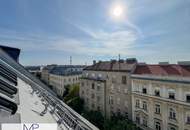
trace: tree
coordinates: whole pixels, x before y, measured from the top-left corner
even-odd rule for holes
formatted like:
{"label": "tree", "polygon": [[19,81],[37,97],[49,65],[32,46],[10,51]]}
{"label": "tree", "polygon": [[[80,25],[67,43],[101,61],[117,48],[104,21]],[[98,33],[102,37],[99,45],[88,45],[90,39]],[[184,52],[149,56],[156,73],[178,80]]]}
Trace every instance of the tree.
{"label": "tree", "polygon": [[104,118],[102,114],[100,113],[102,112],[96,111],[84,111],[82,114],[82,116],[88,120],[93,124],[98,127],[98,128],[102,130],[104,126]]}
{"label": "tree", "polygon": [[80,114],[83,112],[84,101],[78,97],[74,97],[76,98],[73,98],[68,101],[67,100],[67,104],[77,112]]}

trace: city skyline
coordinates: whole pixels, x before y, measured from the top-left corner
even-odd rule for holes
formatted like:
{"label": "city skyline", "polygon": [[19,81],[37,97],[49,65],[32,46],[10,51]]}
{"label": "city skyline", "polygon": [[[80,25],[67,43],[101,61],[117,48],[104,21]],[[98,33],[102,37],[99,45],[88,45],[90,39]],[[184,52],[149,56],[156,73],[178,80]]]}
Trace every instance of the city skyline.
{"label": "city skyline", "polygon": [[[68,0],[55,0],[53,1],[49,0],[43,1],[15,0],[0,1],[0,14],[1,18],[0,25],[0,44],[19,48],[22,50],[20,60],[21,64],[26,65],[57,64],[69,64],[69,59],[71,55],[73,58],[73,64],[92,64],[92,60],[103,60],[118,59],[118,54],[120,54],[123,59],[134,57],[143,62],[152,63],[157,63],[160,61],[168,61],[175,64],[178,61],[189,60],[190,55],[189,51],[190,45],[188,42],[190,39],[189,35],[190,31],[190,2],[183,0],[164,1],[160,0],[155,1],[147,0],[140,1],[128,0],[95,0],[91,1],[87,0]],[[117,20],[110,15],[110,12],[116,4],[122,5],[124,18],[121,20]]]}

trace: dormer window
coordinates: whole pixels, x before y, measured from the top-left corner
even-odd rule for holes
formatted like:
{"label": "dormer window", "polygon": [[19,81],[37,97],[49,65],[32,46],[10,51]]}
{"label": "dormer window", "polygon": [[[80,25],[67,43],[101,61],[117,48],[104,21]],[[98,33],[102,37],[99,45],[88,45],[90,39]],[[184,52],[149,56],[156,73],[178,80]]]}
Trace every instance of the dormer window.
{"label": "dormer window", "polygon": [[169,100],[170,99],[175,99],[175,91],[172,89],[168,91]]}
{"label": "dormer window", "polygon": [[147,93],[147,89],[145,88],[143,88],[142,91],[145,95]]}
{"label": "dormer window", "polygon": [[187,94],[186,97],[186,101],[190,103],[190,94]]}
{"label": "dormer window", "polygon": [[175,93],[169,93],[169,99],[175,99]]}
{"label": "dormer window", "polygon": [[160,96],[160,91],[161,90],[157,89],[155,91],[155,96]]}

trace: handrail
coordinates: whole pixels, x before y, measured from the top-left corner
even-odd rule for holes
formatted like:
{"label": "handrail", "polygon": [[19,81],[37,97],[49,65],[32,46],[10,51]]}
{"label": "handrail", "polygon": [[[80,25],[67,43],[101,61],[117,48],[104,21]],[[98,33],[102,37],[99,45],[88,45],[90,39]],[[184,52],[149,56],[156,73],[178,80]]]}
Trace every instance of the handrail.
{"label": "handrail", "polygon": [[74,117],[74,120],[76,120],[78,126],[81,126],[80,129],[89,130],[100,130],[97,127],[92,124],[91,123],[76,112],[73,110],[67,105],[62,101],[56,97],[56,94],[44,84],[42,82],[27,71],[25,69],[23,66],[16,62],[10,57],[2,50],[0,48],[0,63],[6,66],[12,71],[21,79],[30,85],[34,88],[38,90],[41,93],[52,98],[57,105],[58,103],[67,114],[68,115],[72,118]]}

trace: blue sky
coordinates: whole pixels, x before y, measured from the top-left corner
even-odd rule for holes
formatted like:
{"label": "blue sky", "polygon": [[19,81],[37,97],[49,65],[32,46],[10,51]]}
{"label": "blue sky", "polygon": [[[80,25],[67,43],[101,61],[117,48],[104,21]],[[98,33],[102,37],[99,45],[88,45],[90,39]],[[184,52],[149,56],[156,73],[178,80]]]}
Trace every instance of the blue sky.
{"label": "blue sky", "polygon": [[[56,63],[57,64],[69,64],[69,56],[73,56],[73,64],[91,64],[93,59],[98,60],[108,60],[118,58],[118,54],[121,54],[121,58],[135,57],[140,61],[150,63],[156,63],[160,61],[169,61],[173,63],[180,60],[190,60],[190,0],[107,0],[0,0],[0,44],[20,48],[22,51],[20,58],[20,62],[25,65],[35,65]],[[125,18],[119,21],[112,18],[110,14],[110,9],[114,3],[121,3],[125,10],[123,14]]]}

